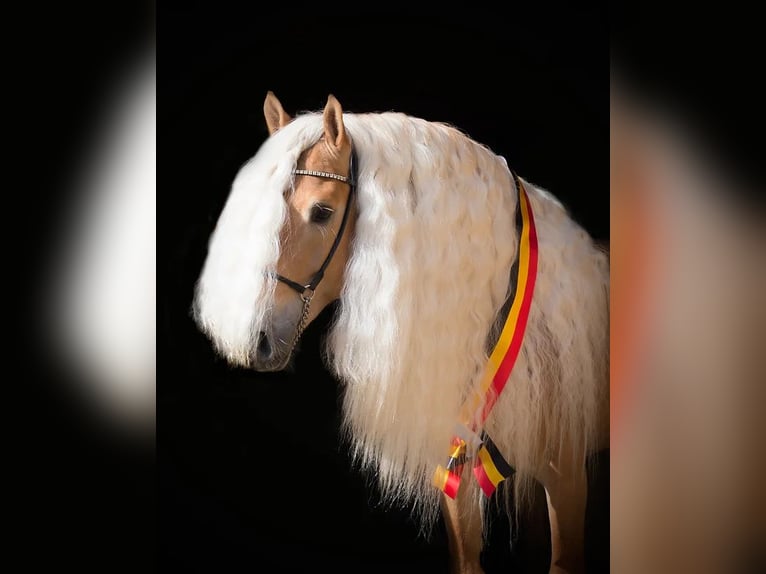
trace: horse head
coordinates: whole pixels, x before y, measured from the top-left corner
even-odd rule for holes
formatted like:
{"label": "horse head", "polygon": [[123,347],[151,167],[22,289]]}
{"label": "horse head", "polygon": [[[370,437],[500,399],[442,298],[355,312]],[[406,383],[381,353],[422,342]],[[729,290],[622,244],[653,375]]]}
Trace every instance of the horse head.
{"label": "horse head", "polygon": [[[354,225],[350,214],[353,210],[352,193],[354,185],[351,160],[352,148],[344,127],[341,104],[331,94],[323,111],[323,132],[319,140],[301,154],[296,166],[294,183],[291,189],[286,190],[287,215],[280,233],[280,255],[277,265],[277,283],[271,324],[258,333],[254,346],[252,368],[263,371],[281,370],[286,365],[303,330],[328,304],[340,296],[343,272],[348,257],[350,240]],[[274,94],[269,91],[264,104],[264,113],[270,136],[291,121]]]}
{"label": "horse head", "polygon": [[[305,149],[301,149],[282,191],[283,206],[274,206],[273,216],[280,215],[276,252],[279,256],[269,262],[260,286],[261,301],[268,308],[259,310],[247,333],[226,337],[206,320],[204,292],[216,294],[215,280],[204,284],[205,274],[198,287],[196,308],[198,320],[215,339],[219,349],[233,362],[260,371],[279,371],[286,367],[304,329],[327,305],[340,296],[344,268],[348,259],[350,240],[354,231],[353,211],[352,146],[344,126],[342,108],[337,99],[330,94],[322,114],[322,130],[307,142]],[[272,91],[267,93],[263,108],[270,141],[277,138],[281,131],[293,121]],[[223,223],[238,215],[224,213],[218,226],[219,236],[228,234]],[[240,242],[234,247],[233,236],[227,241],[221,237],[227,248],[253,248]],[[260,190],[250,188],[249,195],[257,195]],[[258,206],[261,211],[268,210],[270,205]],[[208,261],[216,260],[212,252]],[[215,245],[211,243],[211,252],[215,251]],[[239,175],[246,175],[246,168]],[[265,166],[273,172],[273,166]]]}

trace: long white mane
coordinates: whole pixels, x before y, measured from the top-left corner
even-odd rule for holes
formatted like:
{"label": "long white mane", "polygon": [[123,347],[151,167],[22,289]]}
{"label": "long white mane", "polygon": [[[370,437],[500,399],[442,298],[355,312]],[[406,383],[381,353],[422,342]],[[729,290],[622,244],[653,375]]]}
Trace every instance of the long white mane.
{"label": "long white mane", "polygon": [[[326,344],[330,365],[345,386],[343,410],[348,439],[360,464],[374,474],[386,501],[411,506],[426,526],[438,515],[440,492],[430,483],[436,466],[444,463],[465,394],[479,383],[488,358],[487,338],[509,291],[510,268],[517,255],[518,239],[514,218],[518,195],[505,160],[452,127],[396,113],[345,115],[344,124],[358,156],[358,215],[339,308]],[[490,436],[517,471],[516,484],[520,498],[532,472],[555,458],[563,443],[576,444],[581,463],[608,411],[608,302],[609,274],[607,258],[550,194],[525,181],[536,221],[539,243],[539,273],[524,344],[510,379],[486,423]],[[303,114],[275,134],[239,174],[211,242],[208,258],[199,283],[195,308],[199,322],[225,356],[246,365],[249,336],[269,317],[274,286],[267,273],[278,261],[278,236],[285,210],[283,194],[290,187],[291,170],[301,152],[317,140],[322,130],[321,114]],[[478,496],[473,479],[467,496]]]}

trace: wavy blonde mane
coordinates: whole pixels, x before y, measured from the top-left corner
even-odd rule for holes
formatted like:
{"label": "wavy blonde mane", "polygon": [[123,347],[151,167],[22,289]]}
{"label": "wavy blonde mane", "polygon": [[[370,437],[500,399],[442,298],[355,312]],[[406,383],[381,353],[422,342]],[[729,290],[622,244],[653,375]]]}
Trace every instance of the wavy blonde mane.
{"label": "wavy blonde mane", "polygon": [[[506,161],[453,127],[395,113],[345,114],[343,120],[359,161],[356,226],[338,309],[327,343],[328,362],[345,387],[343,410],[346,433],[358,462],[377,478],[384,501],[411,507],[427,528],[438,515],[440,492],[430,483],[436,466],[444,463],[464,396],[479,383],[488,358],[487,340],[509,291],[510,268],[517,255],[518,238],[514,220],[518,196]],[[516,501],[523,501],[532,475],[543,465],[560,460],[561,445],[574,445],[576,453],[571,464],[583,464],[608,416],[608,259],[550,194],[525,181],[536,221],[539,241],[539,273],[524,344],[509,382],[487,421],[486,430],[516,470]],[[270,138],[253,161],[239,175],[210,247],[211,256],[200,280],[197,309],[202,324],[228,356],[245,353],[249,338],[268,317],[274,285],[264,274],[278,259],[278,235],[284,212],[283,194],[298,155],[318,139],[322,126],[321,114],[303,114]],[[473,478],[467,496],[479,496]]]}
{"label": "wavy blonde mane", "polygon": [[[346,383],[344,413],[349,436],[362,465],[376,473],[385,499],[395,503],[414,503],[416,512],[428,523],[439,511],[439,493],[430,482],[437,464],[443,464],[465,394],[479,383],[488,358],[487,339],[509,291],[509,269],[517,254],[518,240],[514,217],[518,196],[506,161],[447,124],[432,123],[399,114],[372,114],[343,118],[360,158],[359,213],[351,258],[347,266],[338,317],[327,344],[335,373]],[[523,500],[533,472],[556,458],[559,444],[577,444],[581,463],[595,439],[596,427],[605,413],[608,373],[608,260],[551,195],[525,181],[537,222],[540,254],[539,275],[524,345],[510,379],[485,427],[517,471],[517,499]]]}

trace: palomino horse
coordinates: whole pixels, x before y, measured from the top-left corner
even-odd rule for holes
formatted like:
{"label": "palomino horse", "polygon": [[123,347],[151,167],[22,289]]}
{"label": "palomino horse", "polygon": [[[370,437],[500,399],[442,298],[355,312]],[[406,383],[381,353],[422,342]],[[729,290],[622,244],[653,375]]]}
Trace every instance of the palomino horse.
{"label": "palomino horse", "polygon": [[[303,329],[330,303],[339,299],[339,307],[327,340],[327,360],[344,387],[343,424],[357,462],[376,476],[383,500],[413,507],[427,530],[443,511],[455,572],[479,572],[489,477],[494,485],[514,470],[512,512],[524,504],[536,479],[546,488],[551,526],[552,571],[582,571],[587,489],[586,457],[608,442],[608,391],[609,267],[607,257],[551,194],[515,176],[504,160],[451,126],[396,113],[346,114],[332,95],[322,113],[305,113],[291,119],[272,92],[268,94],[263,108],[270,135],[254,158],[240,169],[212,237],[195,294],[195,320],[228,362],[262,371],[279,371],[289,364]],[[504,341],[504,317],[525,317],[517,343],[512,371],[494,378],[494,392],[483,394],[492,348]],[[488,437],[503,460],[479,481],[464,463],[481,459],[474,437]],[[463,416],[469,397],[478,398],[479,425]],[[453,445],[462,445],[459,452],[443,467]],[[526,298],[517,309],[515,296],[523,290]]]}

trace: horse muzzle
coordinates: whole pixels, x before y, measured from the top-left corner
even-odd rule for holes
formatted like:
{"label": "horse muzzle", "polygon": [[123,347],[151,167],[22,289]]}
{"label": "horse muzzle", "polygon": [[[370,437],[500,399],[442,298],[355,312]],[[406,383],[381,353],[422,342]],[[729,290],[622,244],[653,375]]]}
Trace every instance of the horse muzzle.
{"label": "horse muzzle", "polygon": [[250,365],[254,370],[262,372],[276,372],[284,370],[288,365],[298,341],[299,331],[298,326],[303,323],[302,314],[305,308],[297,301],[290,300],[287,304],[281,307],[253,338],[250,349]]}
{"label": "horse muzzle", "polygon": [[288,364],[290,360],[292,348],[290,337],[282,337],[275,332],[269,333],[262,331],[258,333],[251,351],[251,365],[254,370],[261,372],[277,372],[283,370]]}

